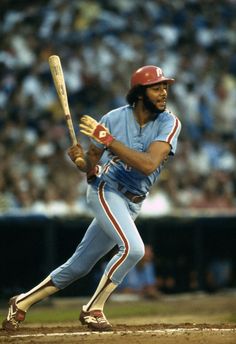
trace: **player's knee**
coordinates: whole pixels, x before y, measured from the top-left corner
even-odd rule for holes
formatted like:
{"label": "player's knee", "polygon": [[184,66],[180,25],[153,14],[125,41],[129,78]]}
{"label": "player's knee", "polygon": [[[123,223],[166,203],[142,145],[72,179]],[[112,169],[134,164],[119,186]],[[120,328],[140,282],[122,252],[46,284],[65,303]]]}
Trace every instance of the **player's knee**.
{"label": "player's knee", "polygon": [[141,260],[143,258],[145,251],[144,245],[142,244],[138,245],[140,246],[131,247],[128,255],[129,260],[132,260],[135,265],[139,260]]}

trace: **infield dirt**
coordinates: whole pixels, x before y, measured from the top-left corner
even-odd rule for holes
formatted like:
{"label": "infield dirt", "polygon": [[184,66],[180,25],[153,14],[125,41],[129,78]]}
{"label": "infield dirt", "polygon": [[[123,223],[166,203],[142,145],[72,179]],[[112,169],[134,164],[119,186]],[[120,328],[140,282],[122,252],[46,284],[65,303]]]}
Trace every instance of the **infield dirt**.
{"label": "infield dirt", "polygon": [[[154,301],[142,301],[119,303],[110,301],[107,307],[107,314],[113,326],[113,332],[109,333],[90,333],[86,327],[80,325],[77,319],[69,318],[74,315],[74,310],[81,302],[77,300],[69,300],[55,299],[51,305],[35,306],[28,315],[27,319],[18,331],[8,333],[2,329],[0,332],[0,344],[15,343],[19,344],[50,343],[72,344],[76,343],[93,344],[155,344],[183,344],[187,343],[210,344],[236,344],[236,293],[226,293],[228,294],[208,295],[192,294],[166,297],[162,297],[158,300]],[[5,310],[1,310],[1,320],[3,320]],[[64,319],[56,320],[64,313]],[[70,307],[72,315],[68,315]],[[136,312],[138,316],[133,316]]]}

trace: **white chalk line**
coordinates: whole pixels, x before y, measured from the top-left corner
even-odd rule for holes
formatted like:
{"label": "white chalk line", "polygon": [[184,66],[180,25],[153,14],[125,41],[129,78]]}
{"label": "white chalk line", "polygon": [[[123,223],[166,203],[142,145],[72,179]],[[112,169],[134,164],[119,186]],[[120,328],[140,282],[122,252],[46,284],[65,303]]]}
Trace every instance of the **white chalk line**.
{"label": "white chalk line", "polygon": [[180,333],[185,332],[185,333],[197,331],[202,332],[235,332],[236,334],[236,329],[218,328],[207,328],[203,329],[199,328],[195,327],[197,328],[185,328],[167,329],[149,330],[145,330],[129,331],[131,330],[123,331],[119,331],[97,332],[92,332],[88,331],[84,332],[60,332],[48,333],[26,334],[12,335],[7,337],[15,338],[36,337],[50,337],[57,336],[55,337],[66,336],[81,336],[98,335],[96,334],[103,335],[111,335],[138,334],[165,334]]}

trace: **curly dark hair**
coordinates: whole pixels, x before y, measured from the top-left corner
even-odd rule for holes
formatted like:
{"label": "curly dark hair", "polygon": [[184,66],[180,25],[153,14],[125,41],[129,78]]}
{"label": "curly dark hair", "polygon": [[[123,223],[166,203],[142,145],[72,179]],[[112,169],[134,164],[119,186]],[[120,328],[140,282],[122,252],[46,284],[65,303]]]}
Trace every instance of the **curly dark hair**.
{"label": "curly dark hair", "polygon": [[139,97],[144,95],[147,87],[145,86],[139,85],[135,85],[137,86],[132,87],[128,92],[126,96],[126,100],[129,105],[133,106],[138,101]]}

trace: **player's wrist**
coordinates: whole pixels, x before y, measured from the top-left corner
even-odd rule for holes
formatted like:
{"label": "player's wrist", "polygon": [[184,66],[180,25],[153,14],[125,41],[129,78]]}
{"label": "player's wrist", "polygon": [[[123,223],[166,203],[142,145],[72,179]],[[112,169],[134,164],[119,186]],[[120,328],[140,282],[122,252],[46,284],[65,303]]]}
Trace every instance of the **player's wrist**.
{"label": "player's wrist", "polygon": [[115,139],[110,133],[106,138],[104,145],[106,146],[106,148],[110,147],[112,143]]}
{"label": "player's wrist", "polygon": [[93,133],[94,138],[96,139],[105,146],[108,147],[109,147],[112,142],[113,142],[114,138],[109,132],[102,124],[98,124],[95,129]]}

